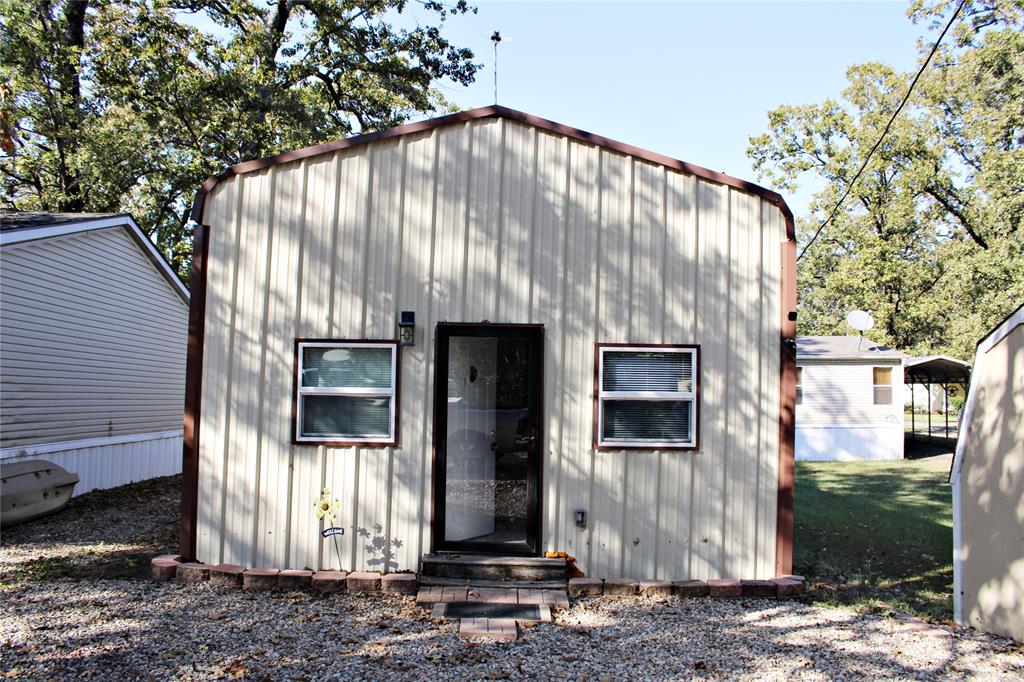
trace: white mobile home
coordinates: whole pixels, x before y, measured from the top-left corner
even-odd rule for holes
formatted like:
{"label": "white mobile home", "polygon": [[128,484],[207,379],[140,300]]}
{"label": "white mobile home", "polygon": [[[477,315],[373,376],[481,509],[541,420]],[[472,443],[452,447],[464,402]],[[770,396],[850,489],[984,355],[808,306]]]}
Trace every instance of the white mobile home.
{"label": "white mobile home", "polygon": [[192,214],[197,224],[186,412],[182,555],[205,562],[285,568],[326,568],[339,563],[311,504],[325,486],[339,502],[335,524],[343,528],[341,569],[416,570],[424,553],[445,551],[522,555],[565,550],[591,575],[648,578],[767,578],[791,571],[795,297],[795,244],[791,214],[779,195],[744,181],[495,105],[238,165],[205,183]]}
{"label": "white mobile home", "polygon": [[796,460],[829,461],[902,459],[904,454],[903,353],[858,336],[800,336],[797,341]]}
{"label": "white mobile home", "polygon": [[957,622],[1024,642],[1024,473],[1024,309],[1022,305],[978,344],[970,385],[950,476],[953,492],[954,553],[954,616]]}
{"label": "white mobile home", "polygon": [[189,292],[129,215],[2,213],[0,221],[0,459],[6,462],[28,459],[47,459],[81,476],[75,494],[180,472],[182,439],[181,416],[183,401]]}

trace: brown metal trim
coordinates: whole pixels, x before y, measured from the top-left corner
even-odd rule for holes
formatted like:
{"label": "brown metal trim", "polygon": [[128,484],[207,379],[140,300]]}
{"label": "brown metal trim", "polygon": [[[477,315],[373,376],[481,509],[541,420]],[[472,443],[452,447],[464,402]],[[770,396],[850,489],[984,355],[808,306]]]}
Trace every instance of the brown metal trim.
{"label": "brown metal trim", "polygon": [[588,144],[649,161],[677,171],[754,194],[778,207],[786,218],[787,238],[796,240],[792,213],[785,201],[778,193],[753,183],[660,154],[498,105],[493,105],[426,120],[291,151],[267,158],[239,163],[228,168],[219,174],[209,176],[196,194],[190,218],[198,223],[202,221],[205,198],[220,182],[232,177],[315,156],[352,148],[383,140],[485,118],[502,118],[516,121]]}
{"label": "brown metal trim", "polygon": [[521,327],[537,329],[539,349],[538,365],[536,378],[538,382],[537,393],[538,412],[536,453],[537,463],[535,472],[536,484],[536,499],[533,504],[536,516],[535,521],[535,530],[536,552],[538,556],[543,556],[545,543],[544,531],[545,525],[545,481],[544,474],[548,450],[546,438],[546,430],[547,418],[544,399],[546,391],[546,365],[547,345],[546,330],[543,324],[520,325]]}
{"label": "brown metal trim", "polygon": [[431,432],[430,498],[429,552],[433,555],[437,550],[438,543],[435,530],[437,526],[437,506],[439,498],[438,487],[439,466],[438,441],[442,421],[439,414],[438,404],[446,404],[447,394],[447,383],[442,390],[442,384],[438,379],[438,370],[441,357],[441,352],[436,325],[433,332],[434,355],[433,372],[433,400]]}
{"label": "brown metal trim", "polygon": [[781,337],[780,342],[780,411],[779,422],[776,538],[776,577],[791,574],[793,557],[795,460],[794,455],[796,392],[796,321],[797,299],[796,244],[793,239],[782,243]]}
{"label": "brown metal trim", "polygon": [[[701,442],[700,416],[701,412],[701,346],[697,344],[655,344],[633,343],[594,343],[593,419],[592,438],[592,446],[595,451],[621,451],[625,450],[638,451],[699,451]],[[693,445],[679,446],[664,446],[654,447],[639,445],[624,445],[620,446],[600,445],[598,436],[599,428],[598,418],[599,396],[600,352],[602,348],[613,348],[615,347],[652,348],[669,348],[692,349],[696,350],[695,381],[695,437]]]}
{"label": "brown metal trim", "polygon": [[187,359],[183,419],[183,441],[179,552],[183,559],[196,559],[199,462],[199,448],[201,408],[207,272],[211,231],[209,226],[200,224],[195,227],[193,235],[193,259],[191,271]]}
{"label": "brown metal trim", "polygon": [[485,320],[478,322],[453,322],[442,320],[437,322],[437,326],[456,328],[520,328],[527,329],[531,328],[544,330],[544,325],[541,323],[520,323],[492,322]]}
{"label": "brown metal trim", "polygon": [[[398,339],[349,339],[327,338],[294,338],[292,406],[291,413],[291,443],[295,446],[360,447],[372,448],[381,447],[401,447],[401,345]],[[395,421],[395,435],[393,441],[343,441],[321,440],[298,440],[297,409],[299,381],[299,347],[301,343],[372,344],[390,344],[396,347],[395,358],[395,392],[394,399]]]}

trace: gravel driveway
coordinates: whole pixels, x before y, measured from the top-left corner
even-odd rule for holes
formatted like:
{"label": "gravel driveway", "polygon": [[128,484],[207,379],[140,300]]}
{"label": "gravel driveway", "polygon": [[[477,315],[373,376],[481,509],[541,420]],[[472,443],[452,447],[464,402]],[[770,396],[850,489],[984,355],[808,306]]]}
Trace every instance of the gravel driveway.
{"label": "gravel driveway", "polygon": [[[133,577],[138,567],[123,569],[116,580],[98,577],[120,559],[170,550],[174,523],[165,500],[175,494],[176,479],[164,479],[136,495],[130,489],[95,495],[93,500],[75,501],[62,516],[4,532],[0,580],[0,675],[20,679],[97,677],[103,679],[432,679],[558,678],[563,679],[853,679],[862,678],[945,679],[1024,679],[1024,646],[960,628],[947,637],[925,636],[895,619],[788,602],[753,600],[652,601],[600,599],[580,602],[559,614],[559,624],[525,628],[517,643],[483,644],[460,640],[454,623],[435,623],[409,597],[248,593],[218,590],[203,584],[160,583]],[[68,569],[79,569],[86,579],[68,580]],[[83,512],[94,512],[104,519],[84,518]]]}

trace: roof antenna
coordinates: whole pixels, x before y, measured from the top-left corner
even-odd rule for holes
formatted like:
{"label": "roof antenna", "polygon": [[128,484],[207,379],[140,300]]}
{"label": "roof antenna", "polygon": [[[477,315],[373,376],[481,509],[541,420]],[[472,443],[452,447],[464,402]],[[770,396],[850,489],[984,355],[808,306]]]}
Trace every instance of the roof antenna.
{"label": "roof antenna", "polygon": [[498,102],[498,57],[497,59],[498,51],[498,45],[502,40],[502,38],[499,31],[495,30],[490,37],[494,47],[494,102],[496,106]]}

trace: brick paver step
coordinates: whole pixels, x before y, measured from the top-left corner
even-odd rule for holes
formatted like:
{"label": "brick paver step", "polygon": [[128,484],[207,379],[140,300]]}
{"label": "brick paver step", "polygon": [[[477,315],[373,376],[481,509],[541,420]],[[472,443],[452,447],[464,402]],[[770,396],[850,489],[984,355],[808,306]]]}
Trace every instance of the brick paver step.
{"label": "brick paver step", "polygon": [[461,637],[483,638],[499,640],[513,641],[517,639],[517,625],[515,620],[502,618],[463,618],[460,622],[459,633]]}

